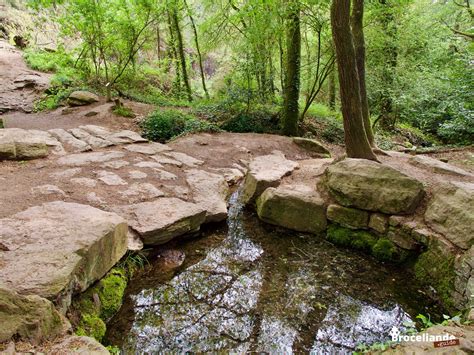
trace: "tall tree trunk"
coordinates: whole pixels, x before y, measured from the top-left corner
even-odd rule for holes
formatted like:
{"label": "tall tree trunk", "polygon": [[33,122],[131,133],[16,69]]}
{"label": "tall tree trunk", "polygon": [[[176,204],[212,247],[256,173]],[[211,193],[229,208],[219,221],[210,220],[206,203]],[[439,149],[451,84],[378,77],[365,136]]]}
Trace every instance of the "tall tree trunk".
{"label": "tall tree trunk", "polygon": [[335,110],[336,98],[336,67],[334,64],[329,75],[328,82],[328,105],[330,109]]}
{"label": "tall tree trunk", "polygon": [[376,121],[380,120],[380,124],[384,130],[393,130],[395,126],[396,120],[393,111],[393,102],[390,91],[394,82],[394,72],[397,65],[398,49],[397,50],[396,40],[397,28],[396,26],[392,8],[391,0],[379,0],[380,4],[383,5],[383,10],[381,16],[382,29],[386,37],[384,44],[383,51],[385,58],[385,65],[383,69],[382,76],[384,90],[382,92],[380,100],[380,115]]}
{"label": "tall tree trunk", "polygon": [[373,160],[377,160],[368,141],[364,126],[361,107],[360,87],[357,68],[354,45],[350,25],[350,0],[333,0],[331,8],[331,21],[333,37],[335,46],[338,66],[340,93],[342,110],[344,127],[346,152],[348,157],[353,158],[359,158]]}
{"label": "tall tree trunk", "polygon": [[168,22],[170,38],[171,56],[173,64],[174,62],[175,68],[175,77],[174,90],[178,93],[182,92],[181,91],[181,72],[178,57],[176,46],[175,32],[174,30],[173,21],[171,15],[170,10],[167,11],[168,17]]}
{"label": "tall tree trunk", "polygon": [[351,23],[355,52],[359,80],[361,103],[361,107],[364,126],[369,144],[373,147],[375,147],[374,135],[371,126],[366,87],[365,62],[365,43],[363,29],[364,0],[353,0]]}
{"label": "tall tree trunk", "polygon": [[179,57],[182,74],[183,81],[187,95],[189,101],[192,101],[192,95],[191,88],[187,71],[186,59],[185,56],[183,39],[179,23],[178,8],[176,3],[174,3],[171,10],[171,16],[175,34],[176,36],[176,42],[178,55]]}
{"label": "tall tree trunk", "polygon": [[286,68],[285,99],[282,118],[282,130],[285,135],[296,136],[298,132],[299,104],[298,106],[300,83],[301,37],[300,28],[300,8],[298,0],[288,0],[289,12],[287,22],[287,59]]}
{"label": "tall tree trunk", "polygon": [[206,99],[209,99],[209,94],[206,85],[205,77],[205,73],[203,68],[203,64],[202,57],[199,44],[198,35],[197,29],[192,15],[189,7],[186,1],[187,0],[184,0],[184,4],[186,8],[191,24],[193,31],[195,44],[198,58],[198,61],[201,77],[202,86],[205,94]]}

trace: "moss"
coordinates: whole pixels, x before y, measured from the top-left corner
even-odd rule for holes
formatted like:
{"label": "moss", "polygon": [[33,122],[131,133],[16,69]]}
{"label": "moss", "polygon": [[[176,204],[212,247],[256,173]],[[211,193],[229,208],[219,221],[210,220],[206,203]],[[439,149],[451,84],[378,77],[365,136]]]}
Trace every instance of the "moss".
{"label": "moss", "polygon": [[118,311],[122,304],[122,301],[126,286],[127,286],[127,278],[124,271],[120,269],[113,269],[108,275],[99,282],[99,291],[98,293],[101,304],[101,310],[100,315],[102,319],[108,320]]}
{"label": "moss", "polygon": [[351,234],[351,246],[355,248],[356,249],[370,251],[376,243],[377,242],[377,238],[370,233],[365,231],[353,231]]}
{"label": "moss", "polygon": [[372,254],[377,258],[381,260],[387,261],[388,260],[393,260],[395,256],[397,250],[394,244],[389,240],[385,238],[380,238],[372,247]]}
{"label": "moss", "polygon": [[103,320],[98,316],[94,314],[81,314],[81,320],[76,330],[76,334],[81,336],[83,335],[92,337],[99,341],[101,341],[105,334],[106,330],[106,326]]}
{"label": "moss", "polygon": [[77,299],[74,302],[73,308],[78,314],[79,319],[76,326],[76,334],[94,337],[96,340],[101,341],[105,333],[106,329],[105,322],[109,320],[119,309],[122,305],[122,301],[127,283],[127,275],[124,269],[116,267],[111,270],[105,277],[84,293]]}
{"label": "moss", "polygon": [[351,234],[353,231],[347,228],[333,224],[328,227],[327,232],[327,239],[333,243],[337,245],[344,246],[350,246],[351,244]]}
{"label": "moss", "polygon": [[455,272],[454,267],[454,256],[445,254],[435,246],[419,256],[415,265],[415,277],[424,284],[432,286],[435,290],[446,307],[452,307],[452,302],[451,295],[454,289]]}

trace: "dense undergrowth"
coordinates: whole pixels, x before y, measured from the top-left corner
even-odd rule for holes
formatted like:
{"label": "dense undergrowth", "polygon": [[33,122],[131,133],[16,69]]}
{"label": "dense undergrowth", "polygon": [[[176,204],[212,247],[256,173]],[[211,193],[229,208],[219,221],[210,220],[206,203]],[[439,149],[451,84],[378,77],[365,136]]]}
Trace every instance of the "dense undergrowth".
{"label": "dense undergrowth", "polygon": [[[141,124],[144,134],[151,140],[162,142],[190,133],[199,132],[213,132],[224,131],[242,133],[250,132],[261,133],[280,133],[281,99],[276,98],[273,102],[263,103],[250,92],[234,86],[219,90],[212,99],[197,98],[189,103],[182,94],[173,92],[164,74],[146,65],[126,73],[124,81],[116,86],[115,96],[156,106],[157,110],[144,119]],[[84,89],[104,95],[104,86],[99,82],[89,79],[85,68],[81,67],[70,53],[59,47],[56,51],[34,50],[26,50],[24,56],[27,63],[32,69],[52,73],[50,87],[35,105],[35,111],[51,110],[65,104],[68,96],[73,90]],[[425,129],[415,127],[409,120],[401,121],[391,131],[376,129],[376,143],[382,149],[393,149],[397,146],[406,148],[439,146],[445,144],[453,144],[458,145],[471,144],[474,133],[474,122],[469,121],[469,115],[466,111],[466,117],[460,122],[454,120],[441,124],[437,121],[438,129],[425,125]],[[304,119],[299,125],[301,136],[314,137],[333,144],[344,144],[344,132],[341,112],[332,110],[324,103],[316,102],[311,105]],[[135,114],[124,106],[113,110],[116,115],[133,118]]]}

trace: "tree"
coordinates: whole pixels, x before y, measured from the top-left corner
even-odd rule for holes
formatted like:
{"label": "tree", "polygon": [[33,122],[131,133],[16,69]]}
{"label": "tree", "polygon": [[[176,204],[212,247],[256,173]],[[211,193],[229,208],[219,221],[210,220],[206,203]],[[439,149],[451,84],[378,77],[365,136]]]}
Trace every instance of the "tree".
{"label": "tree", "polygon": [[351,26],[354,43],[356,60],[360,91],[361,105],[362,114],[365,131],[370,145],[375,148],[374,134],[371,127],[370,118],[366,88],[365,57],[365,42],[363,28],[364,0],[353,0],[351,22]]}
{"label": "tree", "polygon": [[287,50],[286,73],[284,93],[284,103],[282,119],[282,130],[285,135],[294,136],[298,134],[299,105],[300,73],[301,45],[300,20],[300,9],[298,0],[289,0],[288,5],[287,32]]}
{"label": "tree", "polygon": [[339,82],[342,111],[345,137],[345,143],[347,156],[351,158],[360,158],[372,160],[377,160],[375,155],[372,150],[367,137],[364,125],[361,104],[360,86],[358,72],[355,49],[350,24],[350,0],[333,0],[331,8],[331,22],[338,66]]}

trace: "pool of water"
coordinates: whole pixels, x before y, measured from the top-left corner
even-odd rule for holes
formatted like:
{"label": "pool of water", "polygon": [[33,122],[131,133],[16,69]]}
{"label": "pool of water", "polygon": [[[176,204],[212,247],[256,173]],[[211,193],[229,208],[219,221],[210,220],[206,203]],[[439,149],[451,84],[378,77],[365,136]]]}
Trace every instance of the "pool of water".
{"label": "pool of water", "polygon": [[226,351],[241,353],[251,351],[278,353],[304,352],[323,353],[350,353],[360,343],[368,344],[390,340],[389,332],[394,325],[400,328],[419,313],[437,315],[441,312],[422,292],[403,268],[380,263],[368,256],[335,247],[321,237],[286,231],[262,223],[252,213],[245,211],[239,203],[237,191],[231,198],[227,225],[204,231],[202,237],[179,243],[178,249],[186,255],[185,262],[176,269],[159,259],[150,266],[148,270],[130,282],[124,304],[119,312],[108,324],[107,341],[121,348],[124,353],[191,352]]}

